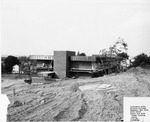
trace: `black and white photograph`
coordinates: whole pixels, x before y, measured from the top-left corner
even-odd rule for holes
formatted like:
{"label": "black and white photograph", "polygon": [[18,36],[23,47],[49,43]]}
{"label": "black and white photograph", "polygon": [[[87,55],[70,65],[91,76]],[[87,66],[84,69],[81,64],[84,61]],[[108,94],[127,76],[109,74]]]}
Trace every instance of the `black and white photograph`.
{"label": "black and white photograph", "polygon": [[71,122],[83,121],[92,122],[150,122],[150,0],[1,0],[1,73],[0,108],[1,112],[0,117],[0,122],[54,122],[56,121]]}

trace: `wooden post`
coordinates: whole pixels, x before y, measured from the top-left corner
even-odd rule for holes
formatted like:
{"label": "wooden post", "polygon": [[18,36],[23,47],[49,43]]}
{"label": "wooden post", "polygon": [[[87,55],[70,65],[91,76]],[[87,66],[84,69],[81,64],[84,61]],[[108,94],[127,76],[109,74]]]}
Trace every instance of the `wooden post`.
{"label": "wooden post", "polygon": [[15,101],[15,94],[16,96],[15,90],[15,86],[12,91],[13,91],[12,99],[12,103],[16,102]]}

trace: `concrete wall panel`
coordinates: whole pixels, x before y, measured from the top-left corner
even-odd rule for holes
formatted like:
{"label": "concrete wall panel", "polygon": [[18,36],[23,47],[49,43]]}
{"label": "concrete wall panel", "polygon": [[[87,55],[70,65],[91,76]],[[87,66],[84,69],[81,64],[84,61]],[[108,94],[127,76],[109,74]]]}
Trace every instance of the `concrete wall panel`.
{"label": "concrete wall panel", "polygon": [[74,56],[75,54],[75,52],[69,51],[54,51],[54,71],[58,77],[59,78],[63,78],[68,77],[68,72],[70,64],[70,59],[69,58],[70,56]]}

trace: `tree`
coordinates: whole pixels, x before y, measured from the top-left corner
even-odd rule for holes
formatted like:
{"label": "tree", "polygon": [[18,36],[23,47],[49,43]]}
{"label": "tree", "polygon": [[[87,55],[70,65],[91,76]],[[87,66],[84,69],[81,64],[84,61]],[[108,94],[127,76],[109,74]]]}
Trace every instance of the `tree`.
{"label": "tree", "polygon": [[[119,61],[117,61],[117,65],[114,67],[117,67],[117,70],[122,67],[123,71],[126,66],[127,68],[127,63],[126,59],[128,59],[128,57],[129,57],[127,53],[128,47],[127,42],[126,44],[123,38],[119,37],[114,45],[110,46],[108,50],[105,49],[101,50],[100,49],[99,55],[101,55],[107,57],[117,57],[115,58]],[[111,66],[111,62],[113,62],[112,60],[110,63]],[[120,57],[122,58],[117,58]],[[106,72],[105,69],[104,71]]]}
{"label": "tree", "polygon": [[29,57],[23,56],[21,56],[17,58],[20,60],[18,61],[23,62],[29,62]]}
{"label": "tree", "polygon": [[84,53],[80,53],[79,56],[86,56],[86,54]]}
{"label": "tree", "polygon": [[19,57],[18,58],[20,62],[20,72],[25,73],[28,71],[30,66],[29,65],[29,61],[30,63],[29,57],[23,56]]}
{"label": "tree", "polygon": [[77,56],[86,56],[86,54],[84,53],[80,53],[78,50]]}
{"label": "tree", "polygon": [[2,61],[1,66],[1,70],[2,74],[5,73],[4,64]]}
{"label": "tree", "polygon": [[114,56],[118,56],[119,55],[127,58],[128,57],[127,53],[128,47],[127,43],[125,42],[123,38],[119,37],[114,45],[109,47],[109,48],[107,51],[106,49],[100,50],[100,54],[104,56],[111,56],[109,57]]}
{"label": "tree", "polygon": [[136,67],[141,65],[142,64],[146,64],[150,65],[150,57],[149,57],[145,54],[143,53],[138,55],[133,59],[135,59],[133,63],[132,62],[132,67]]}
{"label": "tree", "polygon": [[20,63],[17,57],[13,56],[8,56],[4,61],[4,69],[6,73],[11,73],[13,69],[13,66],[17,64],[17,65],[20,64]]}
{"label": "tree", "polygon": [[124,59],[128,59],[129,57],[127,53],[123,52],[122,53],[118,53],[117,56],[123,58]]}

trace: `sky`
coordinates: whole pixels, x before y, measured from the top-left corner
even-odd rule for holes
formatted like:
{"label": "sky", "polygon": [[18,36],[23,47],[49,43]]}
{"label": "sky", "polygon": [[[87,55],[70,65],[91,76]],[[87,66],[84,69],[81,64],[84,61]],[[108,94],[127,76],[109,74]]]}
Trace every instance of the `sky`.
{"label": "sky", "polygon": [[87,55],[98,54],[101,49],[108,48],[116,42],[119,37],[123,38],[128,45],[128,54],[131,56],[135,56],[141,53],[145,53],[150,55],[150,0],[1,0],[1,54],[10,55],[53,55],[53,50],[63,50],[78,51],[86,53]]}

